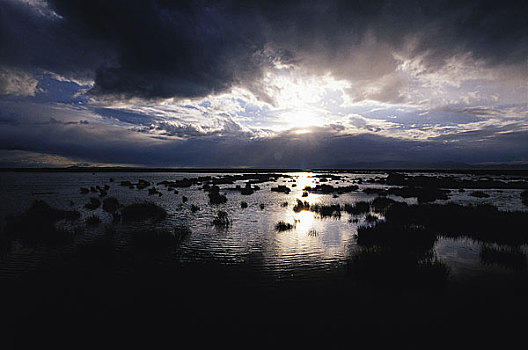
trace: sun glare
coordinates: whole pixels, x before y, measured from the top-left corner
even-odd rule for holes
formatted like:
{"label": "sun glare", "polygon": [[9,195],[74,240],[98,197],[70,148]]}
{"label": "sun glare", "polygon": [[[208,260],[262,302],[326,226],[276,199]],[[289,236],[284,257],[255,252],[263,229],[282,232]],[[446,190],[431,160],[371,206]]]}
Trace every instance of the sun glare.
{"label": "sun glare", "polygon": [[300,233],[305,234],[309,232],[309,231],[313,229],[314,217],[313,213],[309,211],[302,211],[300,212],[295,214],[296,226],[297,231]]}
{"label": "sun glare", "polygon": [[268,72],[265,79],[266,91],[272,98],[280,111],[280,119],[284,129],[302,129],[307,130],[296,134],[308,133],[308,128],[312,126],[322,126],[328,123],[327,116],[327,112],[323,106],[328,102],[329,94],[336,91],[340,91],[349,86],[345,82],[336,80],[332,77],[328,75],[319,76],[309,75],[293,70],[281,70],[278,72]]}

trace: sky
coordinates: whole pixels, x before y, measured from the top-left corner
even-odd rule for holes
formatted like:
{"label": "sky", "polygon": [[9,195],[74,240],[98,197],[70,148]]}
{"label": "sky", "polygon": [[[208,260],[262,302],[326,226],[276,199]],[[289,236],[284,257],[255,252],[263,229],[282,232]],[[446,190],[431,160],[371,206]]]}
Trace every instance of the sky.
{"label": "sky", "polygon": [[289,168],[333,168],[501,164],[528,165],[528,1],[330,1],[300,1],[36,0],[0,0],[0,167],[97,166]]}

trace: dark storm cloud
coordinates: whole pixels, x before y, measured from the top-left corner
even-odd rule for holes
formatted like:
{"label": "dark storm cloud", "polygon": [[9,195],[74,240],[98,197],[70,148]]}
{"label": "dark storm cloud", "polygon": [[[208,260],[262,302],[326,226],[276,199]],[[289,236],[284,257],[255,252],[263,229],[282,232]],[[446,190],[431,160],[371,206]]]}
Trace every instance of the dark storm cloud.
{"label": "dark storm cloud", "polygon": [[[522,65],[528,54],[528,45],[525,15],[528,11],[528,3],[516,1],[293,1],[154,1],[52,0],[43,11],[21,2],[3,1],[0,6],[0,65],[12,69],[30,71],[36,68],[47,70],[72,78],[96,80],[91,94],[149,98],[202,96],[227,90],[234,85],[242,85],[257,91],[254,81],[262,75],[263,69],[278,62],[304,64],[315,72],[329,72],[346,79],[366,80],[390,74],[396,67],[393,51],[403,51],[412,56],[421,55],[427,69],[433,70],[445,64],[445,58],[467,53],[489,65]],[[400,98],[393,85],[389,84],[379,97],[399,102]]]}

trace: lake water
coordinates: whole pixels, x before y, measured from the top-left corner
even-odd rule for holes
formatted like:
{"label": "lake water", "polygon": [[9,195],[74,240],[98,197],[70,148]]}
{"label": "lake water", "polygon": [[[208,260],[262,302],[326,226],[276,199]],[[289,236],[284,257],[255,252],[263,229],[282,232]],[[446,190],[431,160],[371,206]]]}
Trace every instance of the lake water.
{"label": "lake water", "polygon": [[[307,172],[283,173],[289,175],[276,181],[257,184],[262,188],[251,195],[243,195],[238,191],[230,189],[238,185],[244,186],[245,182],[219,186],[228,199],[226,204],[210,205],[207,194],[199,185],[178,189],[178,195],[157,183],[165,180],[172,181],[203,176],[222,177],[223,173],[122,173],[13,173],[5,172],[0,174],[0,217],[23,212],[34,199],[42,199],[55,208],[81,211],[82,219],[95,214],[104,222],[98,229],[87,229],[76,235],[72,247],[81,246],[101,235],[105,224],[112,224],[112,216],[99,208],[93,211],[83,208],[89,197],[97,197],[96,193],[81,194],[80,187],[87,187],[109,185],[108,197],[114,197],[124,204],[147,200],[158,204],[167,210],[168,218],[157,226],[168,228],[184,225],[190,228],[191,233],[164,259],[185,264],[213,262],[220,264],[244,264],[264,276],[264,281],[294,280],[339,277],[346,273],[346,263],[358,248],[356,241],[357,227],[368,224],[365,214],[352,216],[343,211],[341,217],[321,218],[315,213],[308,211],[294,212],[293,207],[298,199],[314,204],[351,204],[361,201],[370,201],[377,196],[364,193],[364,188],[389,188],[389,186],[368,181],[387,177],[384,172],[340,173],[341,179],[324,182],[333,186],[358,185],[359,190],[339,195],[310,193],[307,197],[302,197],[304,187],[320,183],[316,173]],[[433,249],[439,260],[449,267],[454,278],[489,271],[509,273],[508,269],[483,263],[479,259],[481,244],[470,239],[457,239],[440,238]],[[0,272],[10,277],[36,268],[59,248],[47,249],[40,247],[29,248],[15,245],[0,261]],[[470,197],[470,191],[462,192],[452,190],[447,201],[466,205],[490,203],[502,210],[527,210],[520,200],[520,189],[487,189],[488,198]],[[121,181],[136,182],[140,179],[150,181],[163,195],[148,195],[148,189],[138,190],[119,185]],[[226,229],[218,229],[211,223],[219,210],[227,211],[232,224]],[[280,220],[295,225],[292,230],[278,232],[274,227]],[[274,192],[269,188],[284,184],[292,189],[289,194]],[[504,181],[526,179],[521,176],[493,176]],[[416,198],[389,197],[395,200],[415,204]],[[481,176],[464,174],[448,174],[460,178],[477,179]],[[199,211],[191,211],[191,205],[199,206]],[[247,202],[247,208],[241,208],[241,201]],[[527,248],[522,245],[521,250],[526,253]],[[189,200],[182,202],[183,195]],[[425,174],[431,176],[446,174]]]}

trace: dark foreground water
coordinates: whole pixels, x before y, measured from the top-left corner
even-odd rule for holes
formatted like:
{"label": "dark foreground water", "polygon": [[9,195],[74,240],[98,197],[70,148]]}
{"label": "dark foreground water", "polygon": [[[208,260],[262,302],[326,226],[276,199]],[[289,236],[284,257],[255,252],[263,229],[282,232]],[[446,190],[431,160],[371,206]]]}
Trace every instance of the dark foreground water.
{"label": "dark foreground water", "polygon": [[[298,200],[306,201],[310,206],[353,205],[359,202],[371,202],[380,194],[366,189],[386,190],[402,186],[387,184],[387,173],[285,173],[271,181],[255,183],[260,189],[249,195],[240,193],[248,181],[220,182],[220,194],[225,194],[227,203],[211,204],[204,186],[237,174],[149,173],[5,173],[0,173],[0,216],[23,213],[34,200],[43,200],[54,208],[80,212],[80,219],[55,221],[56,229],[72,238],[61,243],[31,242],[11,236],[3,240],[0,267],[3,342],[6,348],[61,347],[80,348],[168,347],[196,346],[310,346],[332,347],[343,342],[347,346],[366,344],[374,347],[399,343],[408,348],[496,345],[502,348],[522,338],[528,317],[527,247],[524,243],[507,244],[484,241],[462,235],[438,235],[431,249],[418,259],[442,265],[441,280],[431,282],[428,273],[415,275],[386,266],[391,275],[379,274],[378,265],[357,271],[359,253],[370,251],[358,243],[358,228],[384,222],[383,212],[372,210],[352,214],[344,210],[327,215],[317,210],[294,210]],[[439,204],[454,203],[465,205],[491,204],[501,211],[527,211],[520,195],[528,178],[524,175],[479,175],[471,174],[414,173],[406,175],[449,178],[482,184],[497,180],[502,184],[517,183],[521,185],[464,189],[443,187],[447,197],[426,202]],[[85,207],[92,197],[101,200],[114,196],[122,206],[147,200],[165,209],[168,215],[162,220],[125,223],[101,207],[90,209]],[[138,239],[144,232],[163,235],[176,229],[186,233],[166,244]],[[303,196],[305,186],[358,187],[351,191],[312,191]],[[186,188],[160,183],[210,176]],[[388,192],[383,197],[413,205],[418,203],[417,197],[396,195]],[[220,211],[226,212],[230,225],[220,226],[212,224]],[[136,185],[141,178],[151,184],[142,190],[120,185],[123,180]],[[104,198],[98,190],[81,193],[81,188],[105,187]],[[280,221],[293,226],[281,232],[275,227]],[[271,191],[279,185],[289,187],[290,193]],[[102,221],[96,225],[88,224],[87,219],[94,215]]]}

